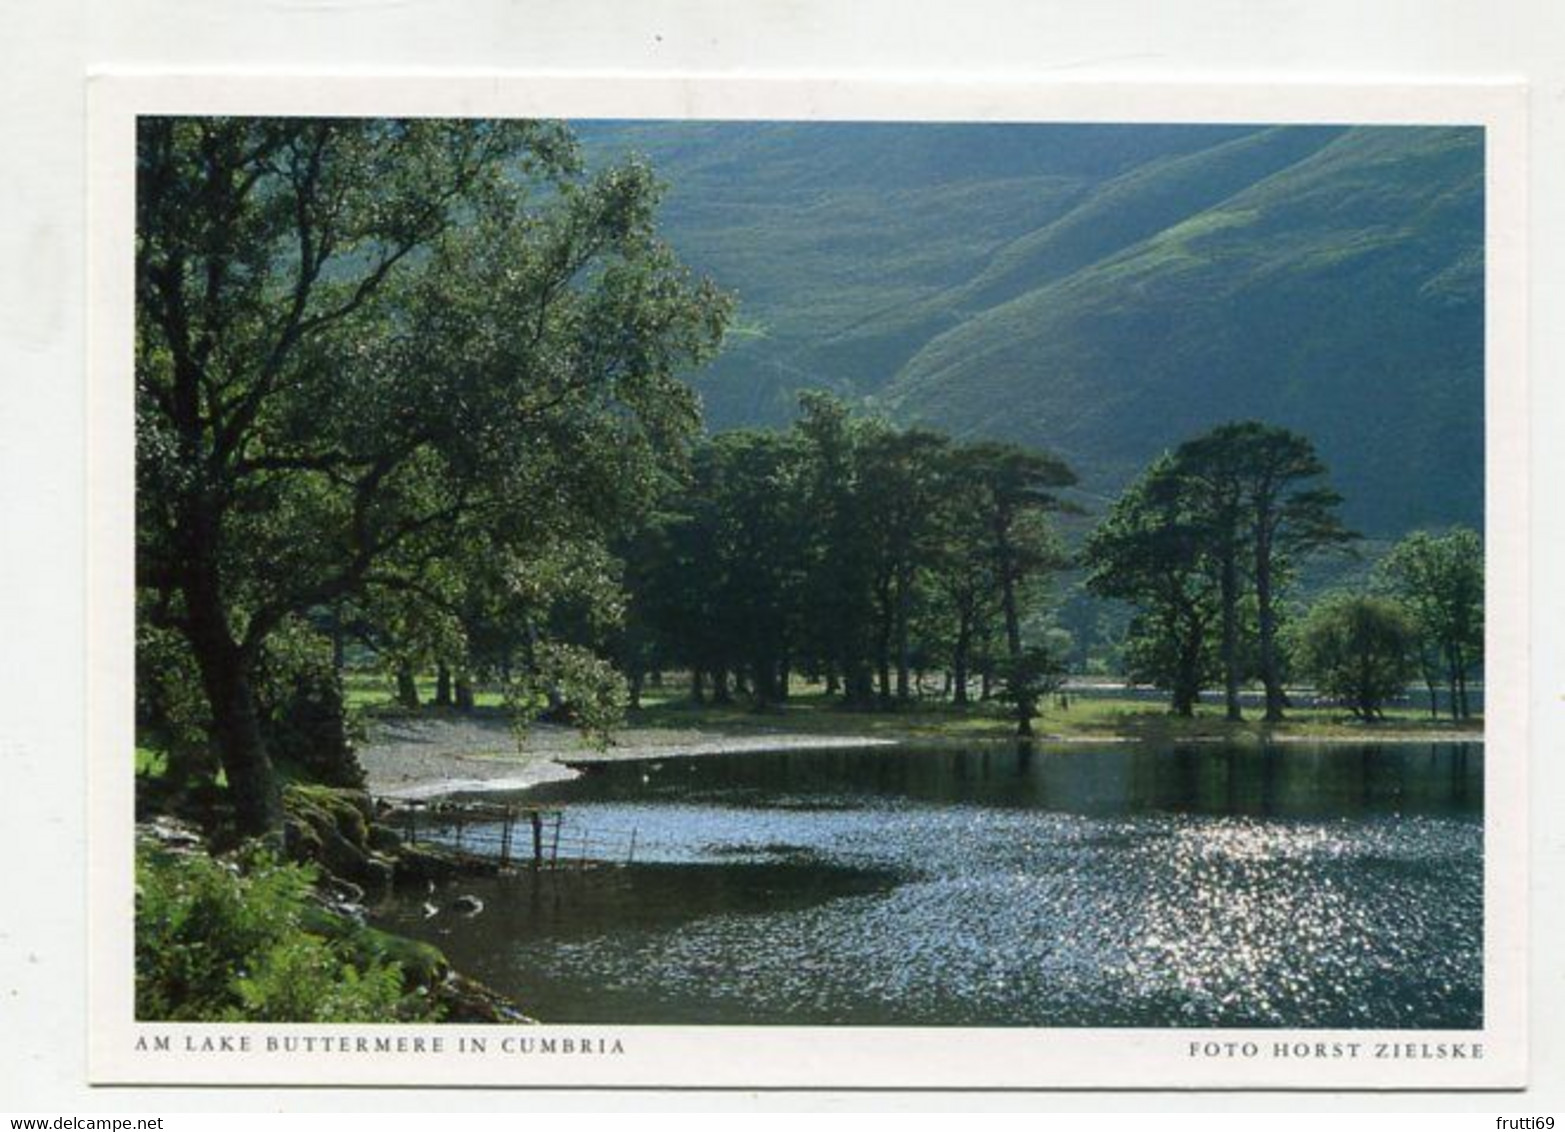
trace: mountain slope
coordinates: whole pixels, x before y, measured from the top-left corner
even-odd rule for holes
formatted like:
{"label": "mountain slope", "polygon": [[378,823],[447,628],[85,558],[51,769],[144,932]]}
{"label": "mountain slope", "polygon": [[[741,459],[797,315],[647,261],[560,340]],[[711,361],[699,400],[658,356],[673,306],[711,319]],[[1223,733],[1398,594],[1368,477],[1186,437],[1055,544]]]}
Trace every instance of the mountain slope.
{"label": "mountain slope", "polygon": [[1349,502],[1349,518],[1374,535],[1482,518],[1482,138],[1479,130],[1407,128],[697,124],[593,123],[583,130],[594,159],[644,151],[670,185],[664,231],[686,259],[741,296],[740,324],[721,360],[698,379],[713,427],[787,420],[798,388],[829,387],[908,420],[1055,449],[1081,471],[1089,506],[1108,498],[1160,450],[1219,421],[1251,415],[1295,427],[1315,439]]}
{"label": "mountain slope", "polygon": [[1076,464],[1087,483],[1115,486],[1145,457],[1223,419],[1260,416],[1313,437],[1349,498],[1349,516],[1375,530],[1479,518],[1482,495],[1481,346],[1481,171],[1471,159],[1472,138],[1457,132],[1400,137],[1386,131],[1353,131],[1291,167],[1130,248],[984,312],[931,341],[899,372],[885,398],[896,414],[1005,439],[1047,443]]}

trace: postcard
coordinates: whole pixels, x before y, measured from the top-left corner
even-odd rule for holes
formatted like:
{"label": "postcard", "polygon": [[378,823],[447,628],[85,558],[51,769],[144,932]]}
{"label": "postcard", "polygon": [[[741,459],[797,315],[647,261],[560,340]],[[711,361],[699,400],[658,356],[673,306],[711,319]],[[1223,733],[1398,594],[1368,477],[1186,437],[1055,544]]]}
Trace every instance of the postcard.
{"label": "postcard", "polygon": [[1514,87],[1292,86],[526,76],[101,76],[91,86],[91,1079],[99,1083],[915,1088],[1505,1088],[1526,1077],[1527,407],[1523,92]]}

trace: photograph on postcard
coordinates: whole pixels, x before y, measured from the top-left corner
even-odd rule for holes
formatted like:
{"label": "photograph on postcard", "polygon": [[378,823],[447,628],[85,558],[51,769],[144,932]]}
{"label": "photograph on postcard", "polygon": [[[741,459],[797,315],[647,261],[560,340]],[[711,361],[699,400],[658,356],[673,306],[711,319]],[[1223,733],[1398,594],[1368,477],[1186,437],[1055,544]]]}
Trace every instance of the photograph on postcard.
{"label": "photograph on postcard", "polygon": [[134,119],[134,750],[134,965],[134,1023],[514,1027],[714,1027],[1102,1032],[1380,1036],[1463,1060],[1486,1027],[1486,128],[1480,124],[1146,121],[719,120],[587,116],[341,116],[140,112]]}

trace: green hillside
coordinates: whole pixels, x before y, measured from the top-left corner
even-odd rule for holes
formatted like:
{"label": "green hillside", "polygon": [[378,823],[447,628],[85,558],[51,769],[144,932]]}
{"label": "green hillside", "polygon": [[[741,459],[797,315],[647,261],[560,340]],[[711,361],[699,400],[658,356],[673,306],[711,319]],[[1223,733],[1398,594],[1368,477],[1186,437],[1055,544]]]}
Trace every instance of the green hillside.
{"label": "green hillside", "polygon": [[1373,534],[1482,518],[1482,136],[1476,129],[717,123],[588,123],[582,131],[596,159],[633,150],[647,155],[670,186],[663,227],[683,257],[741,296],[740,322],[721,360],[699,379],[712,427],[787,420],[798,388],[829,387],[909,420],[1058,450],[1083,473],[1086,503],[1106,498],[1160,449],[1221,420],[1253,415],[1301,429],[1316,440],[1350,502],[1349,518]]}

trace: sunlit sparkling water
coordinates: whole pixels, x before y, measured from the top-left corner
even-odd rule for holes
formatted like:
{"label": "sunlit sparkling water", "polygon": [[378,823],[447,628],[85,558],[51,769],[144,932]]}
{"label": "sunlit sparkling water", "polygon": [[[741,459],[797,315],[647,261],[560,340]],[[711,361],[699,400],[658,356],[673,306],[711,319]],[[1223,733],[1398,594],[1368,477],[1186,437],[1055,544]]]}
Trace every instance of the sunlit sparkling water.
{"label": "sunlit sparkling water", "polygon": [[635,830],[635,864],[458,883],[431,903],[472,891],[487,903],[480,917],[424,916],[421,900],[386,909],[387,924],[438,942],[459,966],[511,994],[542,1020],[599,1022],[1104,1026],[1233,1026],[1471,1028],[1481,1025],[1482,753],[1472,746],[1036,752],[869,751],[694,759],[608,766],[538,795],[567,805],[571,827],[622,847]]}

